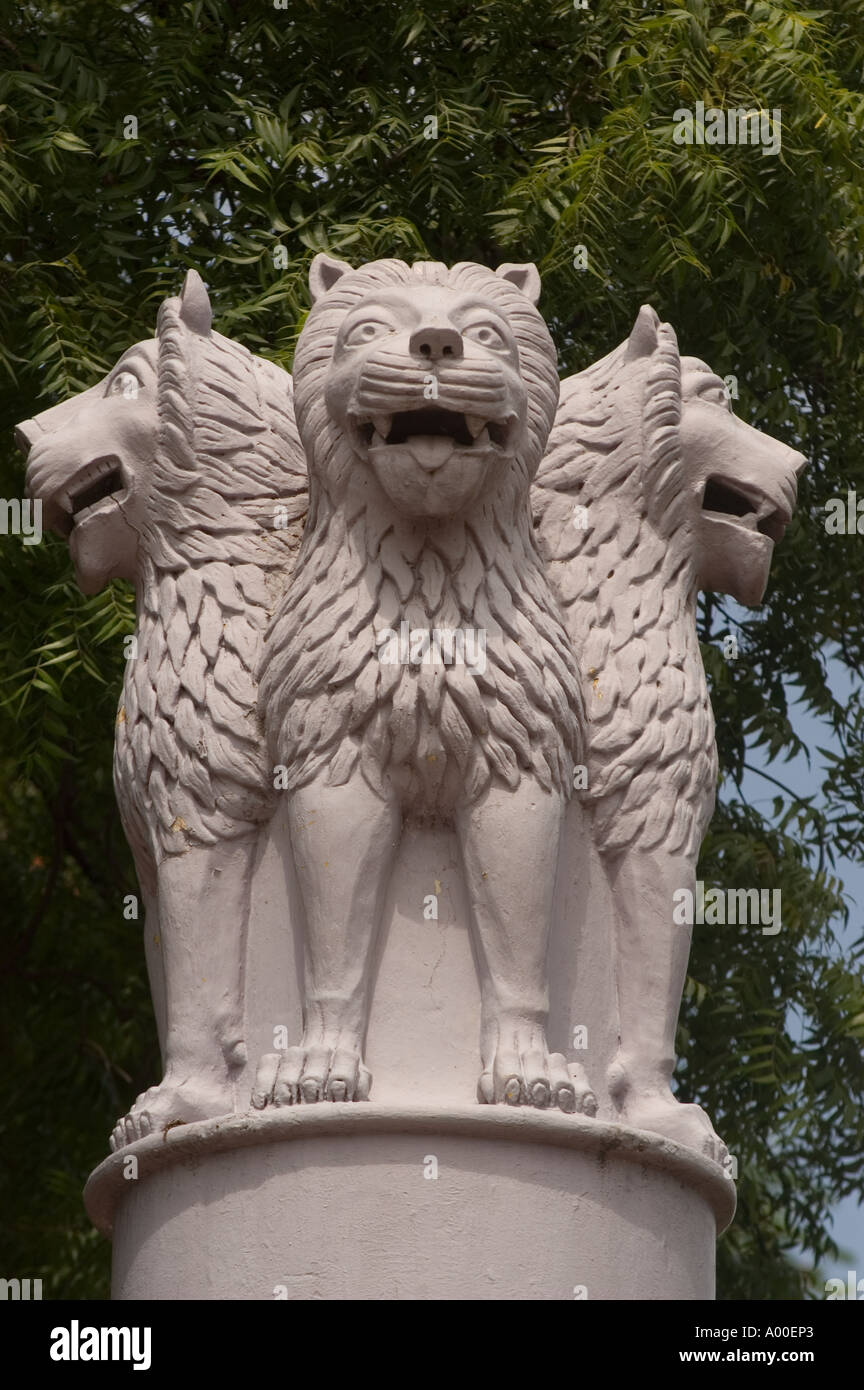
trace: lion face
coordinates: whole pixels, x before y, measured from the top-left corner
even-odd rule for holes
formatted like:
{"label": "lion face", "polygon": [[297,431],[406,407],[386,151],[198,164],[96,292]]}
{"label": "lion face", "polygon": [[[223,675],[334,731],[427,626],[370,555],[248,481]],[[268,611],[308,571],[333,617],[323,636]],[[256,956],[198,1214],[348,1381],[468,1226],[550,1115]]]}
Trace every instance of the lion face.
{"label": "lion face", "polygon": [[189,270],[179,296],[168,296],[159,308],[156,338],[134,344],[98,385],[18,426],[17,441],[28,456],[27,491],[44,502],[45,524],[67,538],[80,587],[90,595],[114,578],[150,583],[152,576],[210,562],[260,566],[282,572],[290,568],[299,540],[298,529],[307,508],[307,475],[295,421],[291,375],[212,330],[212,311],[205,286],[196,272]]}
{"label": "lion face", "polygon": [[95,594],[112,578],[136,579],[138,540],[144,517],[146,482],[152,467],[157,428],[157,377],[158,345],[156,339],[141,342],[125,352],[110,373],[99,384],[17,426],[16,439],[28,458],[26,487],[29,495],[42,500],[45,526],[67,538],[79,585],[85,594]]}
{"label": "lion face", "polygon": [[734,417],[723,381],[698,359],[682,358],[680,442],[695,520],[696,558],[700,587],[729,594],[747,607],[759,604],[766,588],[775,544],[782,539],[793,512],[797,494],[797,477],[806,464],[805,456]]}
{"label": "lion face", "polygon": [[642,306],[620,362],[644,383],[637,410],[644,413],[647,450],[639,475],[646,492],[647,508],[660,534],[675,535],[685,542],[690,568],[698,588],[726,593],[747,606],[756,606],[765,594],[774,548],[789,524],[797,497],[797,476],[807,464],[803,455],[735,417],[724,382],[701,359],[679,356],[676,334],[649,306]]}
{"label": "lion face", "polygon": [[558,392],[555,352],[545,324],[535,307],[541,284],[534,265],[503,265],[495,271],[466,261],[449,268],[436,262],[375,261],[356,269],[320,254],[309,269],[312,310],[299,340],[294,366],[297,418],[313,480],[317,478],[333,500],[347,487],[379,497],[394,514],[410,520],[457,517],[478,500],[515,491],[526,495],[551,426]]}
{"label": "lion face", "polygon": [[397,510],[409,516],[439,517],[456,514],[478,497],[491,470],[505,468],[521,444],[527,409],[527,392],[519,370],[519,350],[506,316],[487,299],[438,286],[421,285],[380,290],[365,297],[346,315],[338,331],[324,396],[331,416],[350,439],[355,453],[369,462],[380,485]]}

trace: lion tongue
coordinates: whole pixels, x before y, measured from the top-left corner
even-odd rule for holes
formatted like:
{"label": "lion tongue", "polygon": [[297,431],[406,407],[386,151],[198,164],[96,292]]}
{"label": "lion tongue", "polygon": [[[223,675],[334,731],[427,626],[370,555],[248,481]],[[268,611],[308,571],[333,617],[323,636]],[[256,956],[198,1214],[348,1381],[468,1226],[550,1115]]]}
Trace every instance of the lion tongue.
{"label": "lion tongue", "polygon": [[427,471],[434,471],[443,465],[454,451],[454,441],[446,436],[424,435],[408,436],[403,446],[411,453],[418,464]]}

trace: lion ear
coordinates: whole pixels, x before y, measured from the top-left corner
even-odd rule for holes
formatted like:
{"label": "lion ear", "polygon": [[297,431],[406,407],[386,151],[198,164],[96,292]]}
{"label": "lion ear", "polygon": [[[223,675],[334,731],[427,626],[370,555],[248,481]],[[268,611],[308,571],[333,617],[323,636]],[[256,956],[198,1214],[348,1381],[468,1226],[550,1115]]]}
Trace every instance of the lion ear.
{"label": "lion ear", "polygon": [[541,291],[541,280],[536,265],[532,263],[504,263],[495,270],[496,275],[514,284],[536,305],[539,299]]}
{"label": "lion ear", "polygon": [[338,280],[353,268],[345,262],[331,257],[323,253],[318,253],[312,261],[309,272],[309,284],[311,300],[313,305],[326,295]]}
{"label": "lion ear", "polygon": [[640,357],[651,356],[656,349],[658,340],[658,331],[661,321],[653,308],[644,304],[640,309],[629,337],[626,356],[628,360],[634,360]]}
{"label": "lion ear", "polygon": [[208,294],[203,281],[200,276],[194,269],[190,269],[186,275],[181,293],[180,318],[192,331],[202,336],[208,336],[211,330],[212,312]]}

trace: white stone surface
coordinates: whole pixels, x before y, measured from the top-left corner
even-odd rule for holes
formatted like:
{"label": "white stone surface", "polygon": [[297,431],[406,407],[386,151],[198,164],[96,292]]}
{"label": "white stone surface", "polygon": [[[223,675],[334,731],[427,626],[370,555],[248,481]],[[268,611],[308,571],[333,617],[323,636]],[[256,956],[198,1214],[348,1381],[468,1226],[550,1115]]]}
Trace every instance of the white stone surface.
{"label": "white stone surface", "polygon": [[[450,1106],[446,1115],[427,1108],[386,1107],[373,1102],[284,1110],[230,1120],[202,1122],[137,1142],[101,1165],[88,1184],[88,1210],[103,1230],[114,1219],[114,1297],[118,1299],[371,1300],[683,1300],[712,1298],[714,1232],[729,1222],[734,1202],[733,1186],[713,1162],[653,1135],[580,1117],[496,1107]],[[132,1156],[138,1159],[138,1179],[125,1181],[122,1169]]]}

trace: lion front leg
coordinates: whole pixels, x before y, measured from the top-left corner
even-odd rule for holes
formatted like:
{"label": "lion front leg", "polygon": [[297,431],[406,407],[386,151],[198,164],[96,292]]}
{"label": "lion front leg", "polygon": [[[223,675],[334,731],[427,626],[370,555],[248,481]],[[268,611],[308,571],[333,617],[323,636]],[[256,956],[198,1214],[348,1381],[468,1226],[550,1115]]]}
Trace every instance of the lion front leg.
{"label": "lion front leg", "polygon": [[299,1043],[280,1054],[270,1053],[261,1058],[252,1104],[257,1108],[313,1102],[367,1100],[372,1080],[363,1060],[374,952],[393,860],[400,839],[401,819],[398,804],[373,792],[358,772],[344,786],[326,786],[323,775],[292,794],[290,809],[291,839],[298,881],[305,911],[304,1031]]}
{"label": "lion front leg", "polygon": [[565,805],[559,793],[545,791],[536,781],[523,775],[517,790],[490,787],[478,801],[458,814],[456,824],[477,947],[482,1001],[481,1048],[483,1069],[477,1089],[481,1102],[558,1108],[566,1112],[596,1113],[597,1103],[581,1067],[568,1068],[563,1054],[549,1052],[546,1036],[548,1013],[547,951],[552,919],[559,848]]}
{"label": "lion front leg", "polygon": [[695,890],[695,867],[689,859],[680,854],[668,854],[660,846],[650,851],[627,850],[607,863],[616,937],[616,983],[619,1008],[619,1048],[608,1070],[609,1089],[621,1120],[634,1127],[662,1134],[724,1164],[728,1152],[705,1111],[697,1104],[680,1102],[671,1089],[675,1062],[675,1030],[686,978],[692,927],[674,920],[675,893],[682,889]]}
{"label": "lion front leg", "polygon": [[160,954],[159,973],[164,984],[164,1074],[161,1082],[138,1096],[129,1113],[118,1121],[111,1136],[112,1150],[170,1126],[234,1113],[234,1087],[247,1058],[244,1040],[244,996],[245,958],[252,876],[259,837],[249,834],[211,847],[197,847],[163,860],[158,869],[158,942],[152,946]]}

